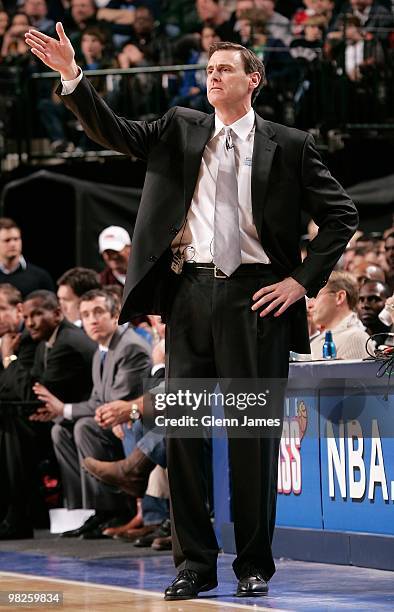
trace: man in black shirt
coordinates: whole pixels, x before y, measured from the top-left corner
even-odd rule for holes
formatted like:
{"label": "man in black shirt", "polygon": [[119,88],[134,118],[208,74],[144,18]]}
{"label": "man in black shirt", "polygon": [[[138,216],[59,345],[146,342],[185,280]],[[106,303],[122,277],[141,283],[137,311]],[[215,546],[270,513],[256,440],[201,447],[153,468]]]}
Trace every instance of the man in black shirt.
{"label": "man in black shirt", "polygon": [[54,290],[54,284],[48,272],[42,268],[26,262],[22,254],[22,242],[20,229],[12,219],[2,217],[0,220],[0,283],[9,283],[16,287],[21,293],[23,297],[35,290],[39,289]]}

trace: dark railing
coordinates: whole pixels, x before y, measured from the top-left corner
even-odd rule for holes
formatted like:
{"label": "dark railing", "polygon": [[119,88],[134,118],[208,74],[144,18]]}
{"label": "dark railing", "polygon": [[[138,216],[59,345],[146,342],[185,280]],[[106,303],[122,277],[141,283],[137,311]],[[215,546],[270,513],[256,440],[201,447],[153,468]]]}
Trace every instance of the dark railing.
{"label": "dark railing", "polygon": [[[394,93],[393,76],[394,68],[393,53],[385,53],[384,61],[374,62],[362,69],[358,79],[352,81],[346,74],[343,54],[327,59],[321,55],[312,62],[308,62],[299,57],[290,57],[294,50],[281,48],[282,62],[267,62],[268,84],[261,92],[255,104],[256,110],[265,118],[328,135],[331,131],[376,130],[383,134],[394,132]],[[35,160],[54,156],[52,151],[33,148],[32,144],[47,136],[42,123],[49,120],[48,105],[54,113],[50,102],[54,87],[54,82],[60,80],[57,72],[35,72],[29,75],[17,68],[9,68],[0,72],[0,159],[12,153],[18,162],[30,163]],[[85,75],[92,81],[115,112],[131,119],[154,119],[160,116],[174,103],[183,104],[178,92],[181,78],[187,71],[205,70],[205,65],[175,65],[86,71]],[[117,154],[98,150],[96,145],[86,140],[82,149],[60,153],[57,157],[69,158],[102,157]],[[77,121],[59,103],[61,121],[65,124],[70,140],[77,142],[83,137]],[[271,52],[271,57],[278,53],[278,48],[265,49],[264,54]],[[283,62],[283,51],[289,52],[287,60]]]}

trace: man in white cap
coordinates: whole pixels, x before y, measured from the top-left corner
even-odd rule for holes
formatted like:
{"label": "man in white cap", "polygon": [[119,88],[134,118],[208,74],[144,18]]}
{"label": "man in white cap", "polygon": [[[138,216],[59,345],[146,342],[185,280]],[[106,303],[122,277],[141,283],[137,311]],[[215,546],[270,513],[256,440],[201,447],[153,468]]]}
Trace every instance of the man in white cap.
{"label": "man in white cap", "polygon": [[100,273],[100,282],[104,285],[119,285],[123,288],[126,278],[127,266],[131,250],[131,241],[130,236],[126,230],[119,226],[109,226],[100,233],[98,241],[99,245],[99,251],[107,267]]}

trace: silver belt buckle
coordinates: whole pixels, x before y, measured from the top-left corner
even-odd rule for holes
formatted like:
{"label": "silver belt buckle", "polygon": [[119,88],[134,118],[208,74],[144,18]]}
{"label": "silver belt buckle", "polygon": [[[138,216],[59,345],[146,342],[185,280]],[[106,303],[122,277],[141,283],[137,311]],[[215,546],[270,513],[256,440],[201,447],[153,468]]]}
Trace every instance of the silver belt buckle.
{"label": "silver belt buckle", "polygon": [[214,277],[220,279],[226,279],[228,278],[226,274],[223,272],[215,265],[214,268]]}

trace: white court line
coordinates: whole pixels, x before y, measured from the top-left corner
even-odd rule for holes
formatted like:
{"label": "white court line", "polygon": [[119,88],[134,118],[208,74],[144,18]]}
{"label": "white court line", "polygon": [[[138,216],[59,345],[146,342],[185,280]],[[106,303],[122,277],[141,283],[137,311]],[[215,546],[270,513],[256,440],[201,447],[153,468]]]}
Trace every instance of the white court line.
{"label": "white court line", "polygon": [[[66,584],[75,585],[81,587],[88,587],[102,589],[106,589],[136,594],[139,595],[150,596],[164,600],[162,592],[150,591],[139,589],[130,588],[111,585],[106,585],[88,582],[80,582],[72,580],[68,580],[57,578],[37,576],[33,575],[14,572],[7,572],[0,569],[0,576],[17,577],[28,579],[62,583]],[[240,604],[224,601],[212,601],[208,599],[201,599],[197,598],[190,600],[178,600],[200,605],[224,606],[252,611],[277,612],[293,612],[290,610],[282,608],[264,607],[253,604],[250,605]],[[177,601],[172,602],[177,604]]]}

